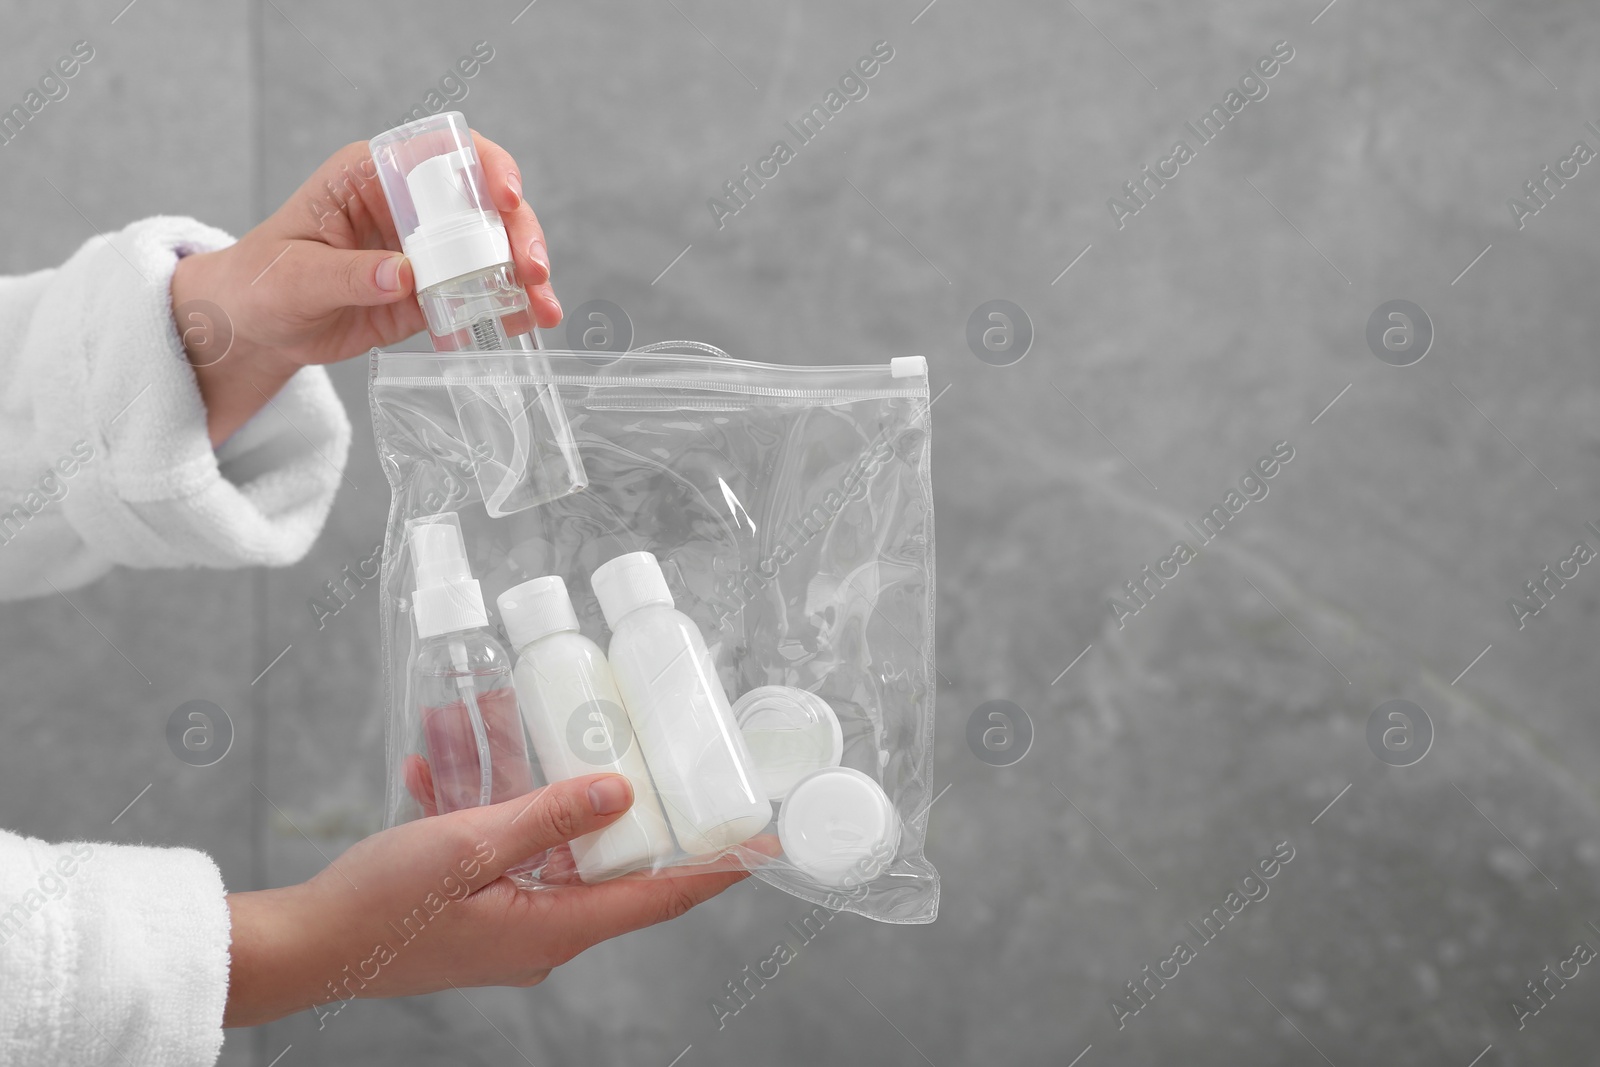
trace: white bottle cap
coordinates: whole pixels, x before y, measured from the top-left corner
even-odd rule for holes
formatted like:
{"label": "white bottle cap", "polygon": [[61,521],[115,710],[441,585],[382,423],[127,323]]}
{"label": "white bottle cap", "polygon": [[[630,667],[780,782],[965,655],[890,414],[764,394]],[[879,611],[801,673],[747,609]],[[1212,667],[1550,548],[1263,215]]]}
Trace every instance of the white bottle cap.
{"label": "white bottle cap", "polygon": [[622,618],[633,610],[648,604],[662,604],[671,607],[674,602],[659,563],[653,553],[641,551],[616,557],[597,568],[591,576],[591,584],[609,627],[614,631]]}
{"label": "white bottle cap", "polygon": [[893,806],[883,789],[869,776],[852,768],[836,767],[817,770],[794,786],[778,812],[778,832],[785,856],[795,867],[823,885],[851,888],[873,882],[891,862],[900,842],[901,824]]}
{"label": "white bottle cap", "polygon": [[487,181],[464,115],[459,112],[446,112],[402,125],[373,138],[368,145],[402,245],[412,264],[417,292],[447,280],[511,261],[510,246],[504,223],[489,194]]}
{"label": "white bottle cap", "polygon": [[413,519],[407,525],[416,582],[413,604],[418,634],[423,638],[486,626],[487,617],[479,583],[472,578],[458,518],[453,512]]}
{"label": "white bottle cap", "polygon": [[748,691],[731,706],[751,755],[752,765],[770,800],[782,800],[800,780],[818,769],[838,766],[843,754],[843,733],[838,719],[828,702],[810,691],[773,684]]}
{"label": "white bottle cap", "polygon": [[560,631],[579,631],[579,623],[563,579],[558,575],[547,575],[517,585],[498,595],[497,604],[513,651],[519,651],[541,638]]}

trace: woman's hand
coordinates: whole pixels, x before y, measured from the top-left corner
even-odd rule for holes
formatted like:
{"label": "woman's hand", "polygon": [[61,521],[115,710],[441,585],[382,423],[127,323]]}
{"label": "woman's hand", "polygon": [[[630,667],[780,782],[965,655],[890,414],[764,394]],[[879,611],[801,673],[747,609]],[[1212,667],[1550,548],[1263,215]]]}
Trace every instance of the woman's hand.
{"label": "woman's hand", "polygon": [[[219,444],[258,411],[301,366],[339,361],[403,339],[426,327],[415,297],[410,263],[400,252],[398,236],[365,142],[352,143],[330,157],[281,208],[227,249],[180,259],[170,285],[175,322],[197,376],[212,444]],[[563,314],[550,286],[550,266],[542,227],[524,198],[516,163],[503,148],[475,133],[474,140],[493,198],[507,226],[516,273],[527,289],[535,324],[545,329],[558,325]]]}
{"label": "woman's hand", "polygon": [[226,1026],[255,1025],[315,1006],[321,1018],[338,1009],[320,1006],[360,998],[414,995],[451,987],[536,984],[557,966],[602,940],[676,917],[747,876],[744,870],[666,877],[626,877],[599,884],[520,891],[504,874],[526,858],[613,823],[633,802],[631,786],[623,775],[603,774],[565,780],[515,800],[402,824],[359,842],[309,882],[287,888],[229,895],[233,926]]}

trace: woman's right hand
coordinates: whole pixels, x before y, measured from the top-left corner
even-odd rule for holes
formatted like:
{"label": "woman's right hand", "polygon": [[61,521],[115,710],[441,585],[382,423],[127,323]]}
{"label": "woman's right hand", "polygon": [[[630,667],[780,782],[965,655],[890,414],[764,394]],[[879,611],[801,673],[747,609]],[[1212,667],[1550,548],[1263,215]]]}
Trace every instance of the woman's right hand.
{"label": "woman's right hand", "polygon": [[602,774],[564,780],[508,802],[412,821],[361,840],[308,882],[285,888],[229,895],[233,927],[226,1026],[255,1025],[314,1007],[323,1018],[348,999],[414,995],[452,987],[537,984],[554,968],[603,940],[676,917],[748,876],[746,871],[616,879],[601,884],[522,890],[504,875],[528,857],[609,825],[633,802],[631,784],[621,775]]}

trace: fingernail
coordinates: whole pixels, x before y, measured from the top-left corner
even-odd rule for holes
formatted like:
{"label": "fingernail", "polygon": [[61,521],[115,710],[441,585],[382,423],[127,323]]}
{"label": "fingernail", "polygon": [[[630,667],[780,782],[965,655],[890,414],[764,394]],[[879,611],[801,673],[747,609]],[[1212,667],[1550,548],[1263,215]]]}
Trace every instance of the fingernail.
{"label": "fingernail", "polygon": [[386,259],[379,265],[376,275],[376,283],[379,289],[388,292],[394,292],[400,290],[400,267],[404,257],[399,254]]}
{"label": "fingernail", "polygon": [[522,196],[522,186],[519,175],[514,172],[507,177],[507,184],[513,194],[515,201],[512,206],[514,207],[521,202]]}
{"label": "fingernail", "polygon": [[631,786],[627,779],[619,775],[613,775],[594,782],[588,789],[588,795],[591,806],[596,815],[608,815],[625,810],[631,805],[632,795]]}
{"label": "fingernail", "polygon": [[546,246],[537,238],[533,238],[528,245],[528,257],[542,269],[544,277],[534,280],[534,284],[539,284],[550,279],[550,266]]}

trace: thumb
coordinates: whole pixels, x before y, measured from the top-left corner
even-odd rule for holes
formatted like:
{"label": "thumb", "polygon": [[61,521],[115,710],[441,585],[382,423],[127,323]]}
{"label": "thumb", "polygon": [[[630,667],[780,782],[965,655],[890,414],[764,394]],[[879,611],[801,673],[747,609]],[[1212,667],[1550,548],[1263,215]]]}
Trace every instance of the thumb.
{"label": "thumb", "polygon": [[281,266],[283,273],[279,284],[288,289],[287,296],[307,318],[316,318],[349,306],[376,306],[394,303],[411,295],[414,277],[409,260],[402,254],[386,250],[347,250],[312,241],[300,241]]}
{"label": "thumb", "polygon": [[480,877],[472,879],[474,889],[496,879],[531,856],[607,826],[630,807],[634,798],[630,780],[619,774],[598,774],[563,780],[510,801],[471,810],[476,834],[493,849],[493,858],[485,861]]}

